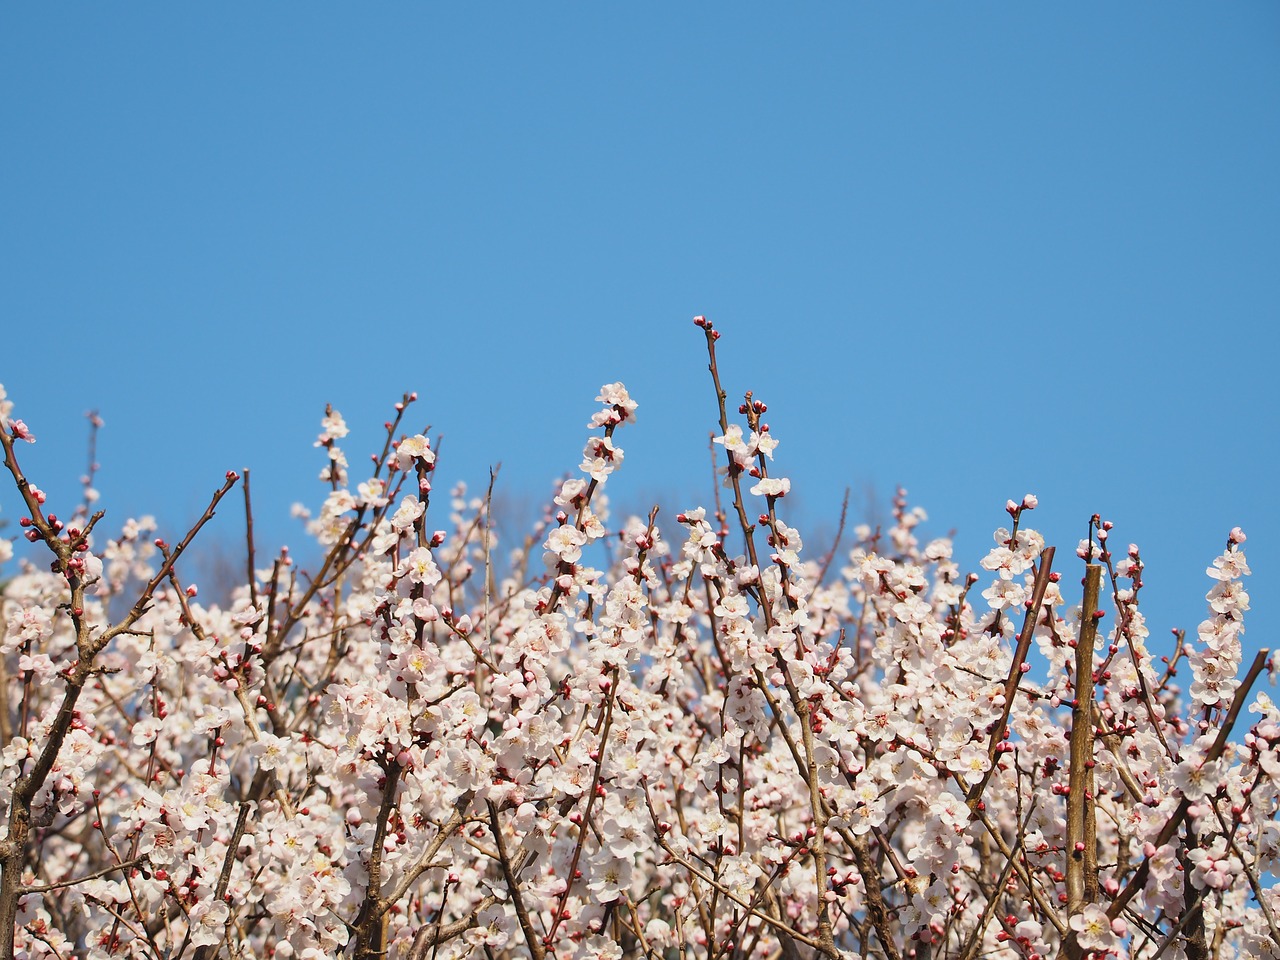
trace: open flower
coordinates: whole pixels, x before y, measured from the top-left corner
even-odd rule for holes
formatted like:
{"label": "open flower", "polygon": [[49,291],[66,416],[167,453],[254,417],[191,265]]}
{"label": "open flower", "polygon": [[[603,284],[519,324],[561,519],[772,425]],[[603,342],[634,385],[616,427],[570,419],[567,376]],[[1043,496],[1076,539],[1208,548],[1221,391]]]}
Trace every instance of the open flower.
{"label": "open flower", "polygon": [[1070,918],[1070,928],[1076,932],[1078,945],[1084,950],[1103,951],[1115,946],[1116,939],[1109,920],[1104,909],[1096,904],[1090,904],[1079,913]]}
{"label": "open flower", "polygon": [[786,496],[790,491],[791,484],[789,478],[763,478],[749,490],[753,495],[780,498]]}

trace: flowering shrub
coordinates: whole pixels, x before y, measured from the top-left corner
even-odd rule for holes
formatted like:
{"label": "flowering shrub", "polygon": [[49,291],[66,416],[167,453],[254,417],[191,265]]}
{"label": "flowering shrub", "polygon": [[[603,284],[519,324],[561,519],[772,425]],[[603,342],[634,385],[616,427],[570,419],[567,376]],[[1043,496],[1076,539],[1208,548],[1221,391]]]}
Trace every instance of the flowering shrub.
{"label": "flowering shrub", "polygon": [[48,548],[50,565],[13,568],[11,543],[0,542],[8,579],[3,588],[0,957],[390,958],[798,958],[1280,957],[1272,876],[1279,853],[1280,706],[1254,693],[1248,730],[1240,717],[1268,656],[1242,664],[1244,535],[1236,529],[1210,567],[1209,618],[1165,658],[1154,652],[1139,606],[1143,567],[1137,546],[1113,554],[1110,523],[1092,517],[1076,563],[1063,564],[1026,523],[1036,498],[1012,501],[980,575],[960,572],[947,539],[919,541],[920,512],[898,496],[890,530],[859,529],[843,560],[809,556],[782,511],[791,483],[773,469],[778,446],[750,392],[732,423],[715,358],[716,330],[701,317],[717,399],[728,507],[610,523],[601,489],[624,459],[617,433],[635,418],[636,403],[618,382],[602,387],[578,477],[564,481],[536,534],[497,565],[488,500],[453,491],[445,530],[433,530],[435,452],[428,437],[400,429],[415,396],[404,397],[370,473],[351,486],[343,417],[328,409],[320,438],[328,497],[307,527],[324,549],[317,570],[301,571],[285,550],[258,563],[247,475],[242,486],[249,524],[247,578],[225,607],[203,605],[179,562],[241,478],[229,473],[204,514],[176,546],[154,538],[154,523],[133,519],[109,533],[92,500],[61,521],[20,468],[18,443],[35,437],[0,389],[0,437],[27,538]]}

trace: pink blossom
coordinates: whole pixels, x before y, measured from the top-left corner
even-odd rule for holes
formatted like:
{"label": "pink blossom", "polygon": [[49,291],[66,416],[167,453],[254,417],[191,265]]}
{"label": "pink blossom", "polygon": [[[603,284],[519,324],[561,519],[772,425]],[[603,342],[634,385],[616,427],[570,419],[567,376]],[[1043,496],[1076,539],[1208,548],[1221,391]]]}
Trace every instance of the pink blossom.
{"label": "pink blossom", "polygon": [[1111,928],[1111,923],[1102,907],[1096,904],[1089,904],[1079,913],[1072,916],[1070,920],[1070,928],[1076,932],[1078,945],[1084,950],[1103,951],[1111,949],[1117,940]]}
{"label": "pink blossom", "polygon": [[789,478],[762,478],[749,490],[753,495],[777,498],[785,497],[790,491],[791,484]]}

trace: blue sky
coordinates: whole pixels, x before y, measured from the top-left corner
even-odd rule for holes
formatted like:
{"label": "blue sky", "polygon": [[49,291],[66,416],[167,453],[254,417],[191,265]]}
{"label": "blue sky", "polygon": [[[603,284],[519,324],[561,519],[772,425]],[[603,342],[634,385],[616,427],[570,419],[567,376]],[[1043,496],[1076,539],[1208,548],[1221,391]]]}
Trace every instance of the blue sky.
{"label": "blue sky", "polygon": [[[507,497],[540,504],[554,476],[576,468],[598,385],[622,379],[640,402],[639,424],[620,435],[627,462],[611,486],[615,504],[641,512],[650,500],[687,505],[710,500],[707,438],[716,414],[695,314],[707,314],[723,332],[721,364],[731,397],[751,388],[769,404],[779,470],[793,479],[792,519],[829,536],[848,486],[854,518],[904,484],[938,535],[955,529],[961,562],[975,567],[1010,497],[1040,496],[1035,522],[1058,545],[1064,571],[1091,512],[1115,519],[1118,542],[1143,546],[1152,634],[1204,618],[1205,567],[1237,524],[1250,536],[1251,644],[1274,643],[1277,615],[1280,251],[1280,7],[1273,4],[1015,4],[385,5],[294,4],[195,6],[8,5],[0,15],[0,292],[5,331],[0,378],[41,440],[24,461],[32,478],[69,506],[84,465],[85,410],[101,410],[102,501],[115,521],[150,511],[172,535],[197,514],[228,468],[252,467],[261,548],[303,541],[288,506],[322,499],[313,440],[326,401],[348,417],[353,466],[375,447],[379,426],[402,391],[418,390],[417,422],[445,433],[440,478],[482,486],[497,461]],[[212,533],[234,551],[242,528],[233,509]]]}

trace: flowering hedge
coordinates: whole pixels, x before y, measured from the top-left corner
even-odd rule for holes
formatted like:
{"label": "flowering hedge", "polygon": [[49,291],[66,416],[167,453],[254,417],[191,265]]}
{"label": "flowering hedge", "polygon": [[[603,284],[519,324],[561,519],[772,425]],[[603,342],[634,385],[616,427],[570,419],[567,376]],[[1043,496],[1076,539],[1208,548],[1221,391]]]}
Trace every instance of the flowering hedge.
{"label": "flowering hedge", "polygon": [[777,444],[750,392],[731,423],[714,351],[719,332],[697,317],[707,344],[725,462],[726,507],[610,523],[601,489],[624,458],[617,436],[637,407],[619,382],[603,386],[578,478],[563,481],[541,526],[498,564],[487,498],[453,491],[445,530],[433,530],[435,452],[428,437],[402,428],[415,396],[404,397],[369,474],[351,486],[342,416],[327,410],[320,439],[328,497],[308,528],[323,549],[317,568],[304,572],[284,550],[264,559],[254,542],[248,476],[241,485],[248,523],[246,577],[225,607],[203,605],[181,571],[194,537],[241,480],[230,472],[202,517],[176,546],[157,539],[146,519],[108,530],[87,479],[85,504],[63,521],[20,468],[18,442],[35,438],[0,388],[0,441],[26,538],[46,546],[51,563],[15,565],[11,543],[0,541],[3,583],[0,958],[507,958],[798,958],[1280,957],[1273,873],[1279,853],[1280,707],[1252,687],[1270,660],[1242,663],[1244,535],[1236,529],[1210,567],[1209,618],[1160,657],[1139,608],[1143,566],[1137,546],[1113,554],[1108,523],[1092,517],[1075,561],[1064,562],[1027,523],[1036,498],[1012,501],[980,575],[960,572],[947,539],[918,540],[920,513],[898,497],[890,530],[857,529],[841,552],[812,558],[782,512],[791,484],[773,468]]}

